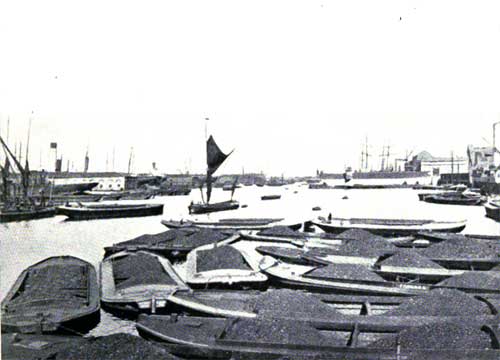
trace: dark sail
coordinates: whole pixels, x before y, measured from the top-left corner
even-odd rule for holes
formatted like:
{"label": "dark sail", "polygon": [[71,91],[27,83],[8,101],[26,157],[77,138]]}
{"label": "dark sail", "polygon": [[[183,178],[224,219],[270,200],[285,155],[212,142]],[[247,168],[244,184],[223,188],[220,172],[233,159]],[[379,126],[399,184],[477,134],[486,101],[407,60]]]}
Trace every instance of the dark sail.
{"label": "dark sail", "polygon": [[207,203],[209,203],[211,197],[212,187],[212,176],[220,166],[231,153],[227,154],[223,153],[218,146],[211,135],[207,141],[207,180],[206,178],[207,186]]}
{"label": "dark sail", "polygon": [[231,153],[227,154],[227,155],[223,153],[215,142],[211,135],[207,142],[207,174],[213,175],[216,171],[225,160]]}

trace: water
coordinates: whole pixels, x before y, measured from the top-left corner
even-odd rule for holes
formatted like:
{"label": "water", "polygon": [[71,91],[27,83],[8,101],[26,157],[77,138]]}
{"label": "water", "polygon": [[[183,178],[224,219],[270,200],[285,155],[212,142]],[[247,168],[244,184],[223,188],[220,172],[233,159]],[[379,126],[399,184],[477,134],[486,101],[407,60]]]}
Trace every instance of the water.
{"label": "water", "polygon": [[[281,187],[243,187],[236,190],[235,198],[249,207],[236,210],[195,217],[199,219],[215,219],[231,217],[282,217],[290,221],[303,221],[330,214],[339,217],[366,217],[453,220],[467,219],[468,223],[464,233],[500,235],[500,223],[494,221],[485,217],[485,209],[481,206],[454,206],[424,203],[418,200],[418,191],[410,189],[362,190],[310,190],[306,185],[295,184]],[[2,255],[0,261],[0,296],[2,300],[18,276],[25,268],[50,256],[71,255],[85,260],[95,265],[97,270],[104,253],[104,247],[148,233],[158,233],[167,229],[159,223],[161,219],[172,219],[189,218],[187,207],[190,201],[200,201],[200,192],[194,189],[189,196],[160,197],[147,201],[153,203],[165,203],[164,215],[150,217],[70,222],[65,222],[62,216],[41,220],[4,224],[0,225],[0,249]],[[90,334],[95,336],[123,332],[136,334],[133,321],[122,320],[102,311],[101,322]],[[230,196],[230,192],[214,189],[213,202],[227,200]],[[281,194],[281,200],[260,201],[261,195]],[[311,211],[314,206],[322,207],[322,211]],[[378,183],[374,179],[362,183]],[[332,184],[342,182],[332,180]],[[349,199],[342,199],[345,195]]]}

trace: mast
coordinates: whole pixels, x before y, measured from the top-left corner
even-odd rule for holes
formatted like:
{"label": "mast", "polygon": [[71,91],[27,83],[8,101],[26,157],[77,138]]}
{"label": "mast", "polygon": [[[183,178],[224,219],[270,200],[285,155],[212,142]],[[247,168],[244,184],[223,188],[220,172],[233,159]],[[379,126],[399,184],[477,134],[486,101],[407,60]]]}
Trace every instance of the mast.
{"label": "mast", "polygon": [[128,174],[130,174],[132,165],[133,151],[133,147],[131,147],[130,152],[128,164]]}
{"label": "mast", "polygon": [[[206,152],[206,156],[207,170],[206,168],[207,173],[206,177],[207,189],[207,199],[206,203],[208,204],[211,196],[211,175],[209,169],[209,159],[208,138],[208,125],[209,117],[205,118],[205,125],[204,129],[205,133],[204,132],[205,137],[205,141],[207,150]],[[204,203],[203,192],[202,190],[203,186],[203,181],[200,189],[202,192],[202,202]]]}

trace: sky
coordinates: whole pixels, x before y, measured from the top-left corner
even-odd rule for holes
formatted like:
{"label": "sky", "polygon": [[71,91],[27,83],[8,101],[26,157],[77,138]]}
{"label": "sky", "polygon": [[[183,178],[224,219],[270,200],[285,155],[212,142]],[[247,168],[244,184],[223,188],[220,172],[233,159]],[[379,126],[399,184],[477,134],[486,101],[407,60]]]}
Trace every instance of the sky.
{"label": "sky", "polygon": [[370,162],[378,167],[383,146],[390,145],[393,158],[425,150],[436,156],[465,155],[467,144],[488,145],[492,136],[492,123],[500,121],[500,3],[496,1],[328,1],[324,0],[250,1],[41,1],[5,0],[0,3],[0,134],[6,138],[8,128],[10,146],[26,145],[28,125],[32,121],[29,153],[30,167],[52,169],[54,156],[49,149],[50,142],[57,142],[65,170],[68,159],[75,170],[82,170],[87,147],[89,151],[91,171],[111,170],[114,156],[114,170],[126,172],[131,148],[134,154],[133,172],[147,172],[155,160],[160,171],[174,173],[187,171],[203,172],[205,168],[205,126],[224,152],[235,151],[221,168],[220,173],[263,172],[272,175],[313,175],[317,170],[342,172],[345,166],[359,167],[361,149],[367,136],[372,155]]}

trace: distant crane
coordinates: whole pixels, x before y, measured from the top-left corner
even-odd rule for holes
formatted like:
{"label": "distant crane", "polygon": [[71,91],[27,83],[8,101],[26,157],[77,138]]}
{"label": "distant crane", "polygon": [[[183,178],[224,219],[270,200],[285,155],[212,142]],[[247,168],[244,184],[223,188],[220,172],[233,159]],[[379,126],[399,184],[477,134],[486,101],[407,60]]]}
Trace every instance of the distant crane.
{"label": "distant crane", "polygon": [[404,161],[405,163],[409,161],[410,158],[414,151],[415,150],[408,151],[410,150],[406,150],[404,158],[396,158],[395,161],[395,169],[398,169],[398,161]]}

